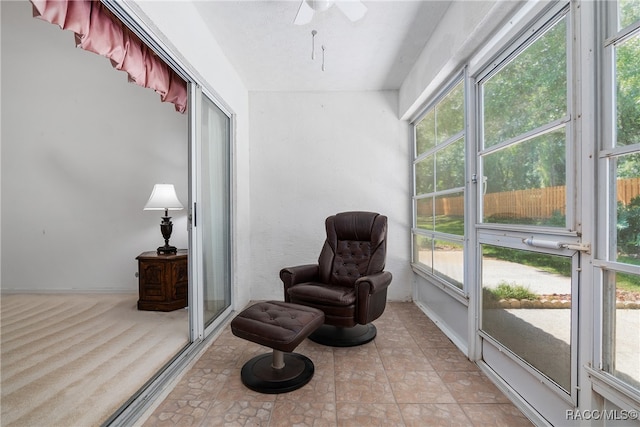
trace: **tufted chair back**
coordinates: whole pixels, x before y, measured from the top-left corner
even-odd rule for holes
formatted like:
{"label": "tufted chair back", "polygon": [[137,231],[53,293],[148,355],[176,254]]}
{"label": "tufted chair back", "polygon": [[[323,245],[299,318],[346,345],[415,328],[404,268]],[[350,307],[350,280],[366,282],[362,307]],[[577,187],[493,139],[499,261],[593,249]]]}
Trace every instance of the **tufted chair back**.
{"label": "tufted chair back", "polygon": [[349,287],[353,287],[356,280],[360,277],[382,272],[385,266],[387,226],[387,217],[373,212],[345,212],[328,217],[325,222],[327,237],[318,260],[320,281],[328,284]]}
{"label": "tufted chair back", "polygon": [[387,223],[387,217],[374,212],[342,212],[327,218],[325,222],[327,236],[322,248],[317,264],[308,264],[286,267],[280,270],[280,277],[283,283],[285,302],[303,305],[323,310],[324,316],[324,325],[308,336],[311,340],[325,345],[336,346],[352,346],[364,344],[375,338],[377,331],[372,322],[381,316],[385,309],[387,297],[387,290],[392,280],[392,274],[385,270]]}

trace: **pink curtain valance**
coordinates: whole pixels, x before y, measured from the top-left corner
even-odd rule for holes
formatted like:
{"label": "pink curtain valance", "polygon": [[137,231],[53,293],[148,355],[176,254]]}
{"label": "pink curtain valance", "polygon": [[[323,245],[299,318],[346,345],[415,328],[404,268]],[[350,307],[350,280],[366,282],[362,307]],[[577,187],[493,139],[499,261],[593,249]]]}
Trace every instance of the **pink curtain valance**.
{"label": "pink curtain valance", "polygon": [[33,16],[74,32],[77,47],[109,58],[113,67],[127,72],[129,81],[154,90],[159,93],[163,102],[172,102],[178,112],[185,113],[187,104],[187,84],[164,62],[102,4],[98,1],[84,0],[31,0],[33,7]]}

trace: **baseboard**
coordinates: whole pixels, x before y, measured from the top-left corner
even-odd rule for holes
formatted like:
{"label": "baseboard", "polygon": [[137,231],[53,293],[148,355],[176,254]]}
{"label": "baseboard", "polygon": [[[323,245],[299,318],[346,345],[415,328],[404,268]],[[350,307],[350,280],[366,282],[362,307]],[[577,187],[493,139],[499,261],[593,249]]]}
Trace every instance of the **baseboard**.
{"label": "baseboard", "polygon": [[139,290],[135,289],[61,289],[12,289],[0,288],[0,295],[3,294],[58,294],[62,295],[75,294],[130,294],[137,295]]}

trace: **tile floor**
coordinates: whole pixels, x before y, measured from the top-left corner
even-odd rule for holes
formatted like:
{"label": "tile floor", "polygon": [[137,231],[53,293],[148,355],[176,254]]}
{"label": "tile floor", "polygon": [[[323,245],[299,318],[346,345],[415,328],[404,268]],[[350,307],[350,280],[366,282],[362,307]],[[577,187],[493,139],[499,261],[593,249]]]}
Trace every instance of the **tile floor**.
{"label": "tile floor", "polygon": [[343,348],[324,347],[306,339],[295,351],[309,357],[315,364],[315,375],[308,384],[293,392],[275,395],[257,393],[246,388],[240,381],[240,369],[245,362],[258,354],[267,353],[269,349],[233,336],[228,326],[186,374],[144,423],[144,427],[159,426],[457,426],[532,426],[522,414],[448,339],[413,303],[389,303],[383,316],[375,322],[379,333],[374,341],[359,347]]}

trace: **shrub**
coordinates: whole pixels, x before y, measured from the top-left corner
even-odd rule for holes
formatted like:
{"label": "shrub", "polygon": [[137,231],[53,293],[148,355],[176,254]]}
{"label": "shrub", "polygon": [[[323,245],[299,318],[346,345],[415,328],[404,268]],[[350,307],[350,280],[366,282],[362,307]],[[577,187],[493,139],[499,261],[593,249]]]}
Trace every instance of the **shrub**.
{"label": "shrub", "polygon": [[632,257],[637,256],[639,251],[640,243],[640,195],[632,199],[626,206],[618,201],[618,216],[617,220],[618,242],[617,242],[619,250]]}
{"label": "shrub", "polygon": [[499,300],[502,299],[524,299],[533,300],[537,298],[537,295],[529,290],[529,288],[513,283],[508,283],[503,281],[499,283],[497,287],[492,289],[487,289],[487,291],[491,293],[495,299]]}

